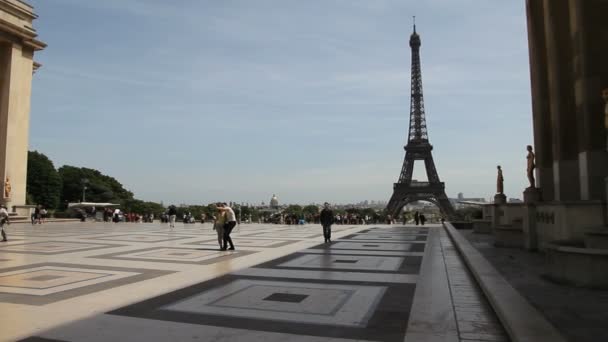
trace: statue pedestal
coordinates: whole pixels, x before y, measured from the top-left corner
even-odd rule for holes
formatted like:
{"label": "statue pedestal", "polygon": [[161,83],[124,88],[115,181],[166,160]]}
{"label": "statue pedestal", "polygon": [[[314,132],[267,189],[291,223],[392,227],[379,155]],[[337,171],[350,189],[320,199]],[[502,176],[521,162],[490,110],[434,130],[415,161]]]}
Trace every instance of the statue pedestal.
{"label": "statue pedestal", "polygon": [[4,204],[6,206],[7,210],[10,210],[10,206],[11,198],[9,197],[3,197],[1,201],[0,200],[0,204]]}
{"label": "statue pedestal", "polygon": [[523,195],[524,203],[529,204],[535,204],[539,202],[541,198],[541,196],[540,189],[537,188],[527,187],[523,193]]}
{"label": "statue pedestal", "polygon": [[506,195],[502,194],[496,194],[494,197],[494,204],[506,204],[507,202],[507,200]]}

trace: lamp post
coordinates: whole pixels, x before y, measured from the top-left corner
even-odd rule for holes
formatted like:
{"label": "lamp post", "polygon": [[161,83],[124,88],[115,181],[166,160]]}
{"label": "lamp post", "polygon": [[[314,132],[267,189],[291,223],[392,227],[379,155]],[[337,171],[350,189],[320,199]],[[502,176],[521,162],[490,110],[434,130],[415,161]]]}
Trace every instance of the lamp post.
{"label": "lamp post", "polygon": [[85,193],[87,189],[88,179],[85,178],[81,180],[81,182],[83,186],[82,202],[85,202],[86,200]]}

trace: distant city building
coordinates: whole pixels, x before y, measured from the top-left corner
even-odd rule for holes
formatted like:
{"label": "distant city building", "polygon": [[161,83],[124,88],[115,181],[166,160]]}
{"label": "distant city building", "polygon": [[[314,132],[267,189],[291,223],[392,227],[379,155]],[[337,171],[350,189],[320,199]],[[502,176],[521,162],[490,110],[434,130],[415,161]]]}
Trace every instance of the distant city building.
{"label": "distant city building", "polygon": [[458,193],[458,194],[456,199],[452,198],[449,199],[453,206],[457,209],[472,205],[479,205],[483,203],[488,203],[485,198],[466,198],[462,192]]}
{"label": "distant city building", "polygon": [[279,202],[277,197],[274,193],[270,201],[270,207],[274,209],[277,209],[279,206]]}

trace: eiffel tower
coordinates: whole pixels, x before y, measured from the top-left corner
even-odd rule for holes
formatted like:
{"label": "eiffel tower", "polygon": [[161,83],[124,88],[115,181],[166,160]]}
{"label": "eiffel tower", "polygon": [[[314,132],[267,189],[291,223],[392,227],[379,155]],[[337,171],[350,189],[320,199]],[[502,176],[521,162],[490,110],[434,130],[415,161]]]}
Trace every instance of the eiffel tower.
{"label": "eiffel tower", "polygon": [[[436,169],[431,152],[433,148],[429,142],[425,116],[420,59],[420,51],[421,41],[420,37],[416,32],[415,22],[409,44],[412,51],[411,84],[410,119],[408,141],[404,148],[406,152],[404,162],[398,182],[394,184],[393,194],[387,206],[387,212],[395,218],[407,203],[424,200],[433,203],[441,210],[443,215],[450,217],[454,215],[454,210],[445,193],[445,184],[441,182]],[[412,179],[414,164],[415,160],[423,160],[426,170],[428,182],[418,182]]]}

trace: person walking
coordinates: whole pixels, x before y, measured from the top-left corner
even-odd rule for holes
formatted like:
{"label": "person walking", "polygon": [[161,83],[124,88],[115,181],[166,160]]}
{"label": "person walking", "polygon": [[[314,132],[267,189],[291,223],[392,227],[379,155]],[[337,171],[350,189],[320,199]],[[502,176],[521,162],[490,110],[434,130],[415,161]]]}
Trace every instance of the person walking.
{"label": "person walking", "polygon": [[45,221],[47,217],[48,213],[45,207],[41,207],[40,214],[40,224],[45,223]]}
{"label": "person walking", "polygon": [[[214,222],[213,229],[216,231],[220,250],[224,250],[224,240],[223,236],[224,232],[224,225],[226,222],[226,213],[218,210],[218,212]],[[219,208],[221,204],[217,202],[216,206]]]}
{"label": "person walking", "polygon": [[324,202],[324,207],[320,214],[320,221],[323,229],[323,233],[325,241],[323,242],[327,243],[331,243],[331,225],[333,224],[334,216],[333,212],[330,208],[330,206],[328,202]]}
{"label": "person walking", "polygon": [[414,215],[415,224],[416,226],[419,225],[420,221],[420,214],[417,210]]}
{"label": "person walking", "polygon": [[[235,250],[233,242],[230,235],[237,222],[236,220],[236,216],[232,208],[226,203],[222,203],[218,210],[225,213],[226,217],[226,221],[224,225],[224,231],[223,235],[224,239],[223,243],[224,243],[222,250],[230,249],[231,250]],[[227,248],[229,243],[231,248]]]}
{"label": "person walking", "polygon": [[424,225],[426,221],[426,218],[424,214],[422,214],[420,215],[420,219],[421,225],[425,226]]}
{"label": "person walking", "polygon": [[170,228],[174,228],[177,214],[177,210],[175,206],[174,205],[170,205],[168,210],[169,222],[169,226]]}
{"label": "person walking", "polygon": [[4,226],[10,224],[9,214],[7,210],[5,205],[0,205],[0,227],[2,238],[2,242],[6,242],[7,240],[7,236],[4,229]]}
{"label": "person walking", "polygon": [[37,224],[41,224],[41,205],[37,205],[34,210],[35,220],[34,219],[34,224],[39,223]]}
{"label": "person walking", "polygon": [[116,208],[113,213],[113,222],[115,223],[119,223],[120,221],[120,209]]}

